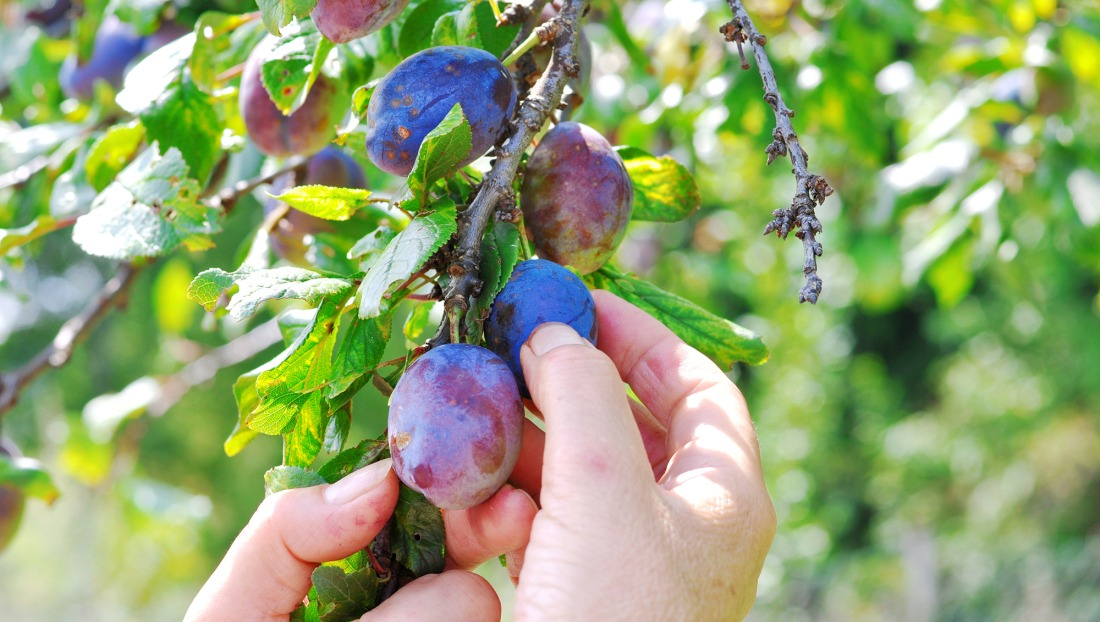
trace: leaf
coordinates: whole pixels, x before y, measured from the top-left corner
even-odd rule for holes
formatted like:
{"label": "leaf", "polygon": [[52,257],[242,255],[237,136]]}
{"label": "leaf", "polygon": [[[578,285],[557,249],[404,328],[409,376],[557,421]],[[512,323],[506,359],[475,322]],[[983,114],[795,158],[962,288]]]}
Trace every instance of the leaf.
{"label": "leaf", "polygon": [[241,28],[253,25],[253,19],[248,15],[235,15],[206,10],[200,17],[195,27],[196,39],[191,57],[188,62],[191,78],[200,90],[213,96],[218,89],[218,76],[227,70],[241,64],[258,42],[264,35],[264,31],[257,28]]}
{"label": "leaf", "polygon": [[325,431],[323,445],[324,450],[331,453],[339,452],[343,449],[350,431],[351,419],[351,401],[345,403],[338,408],[332,410]]}
{"label": "leaf", "polygon": [[3,257],[16,248],[54,231],[61,229],[68,223],[64,220],[59,221],[49,216],[41,216],[24,226],[10,229],[0,229],[0,257]]}
{"label": "leaf", "polygon": [[403,332],[405,336],[409,341],[414,342],[421,336],[429,323],[432,309],[436,306],[436,301],[426,301],[415,304],[413,311],[409,314],[403,327]]}
{"label": "leaf", "polygon": [[160,156],[155,145],[146,150],[119,174],[116,179],[96,197],[89,212],[78,218],[73,231],[73,240],[89,254],[121,260],[156,256],[169,252],[183,242],[193,249],[209,247],[209,235],[218,230],[217,211],[199,203],[200,189],[198,182],[188,176],[188,169],[179,150],[172,147]]}
{"label": "leaf", "polygon": [[453,173],[470,153],[472,146],[472,132],[460,104],[456,103],[441,122],[427,134],[420,147],[408,179],[410,193],[423,209],[428,204],[430,187],[437,181]]}
{"label": "leaf", "polygon": [[355,447],[342,451],[331,459],[318,469],[318,474],[322,475],[328,483],[334,483],[352,472],[388,456],[388,440],[384,437],[380,439],[366,439],[362,441]]}
{"label": "leaf", "polygon": [[457,212],[453,201],[445,199],[437,203],[435,211],[419,215],[387,245],[376,263],[365,276],[358,291],[360,318],[376,317],[382,313],[382,301],[388,289],[393,283],[406,280],[416,272],[457,230]]}
{"label": "leaf", "polygon": [[339,350],[334,360],[334,373],[327,389],[327,396],[334,398],[346,390],[358,378],[373,371],[381,361],[391,334],[392,319],[388,314],[380,317],[366,319],[356,316],[345,334]]}
{"label": "leaf", "polygon": [[438,46],[451,46],[459,44],[456,20],[459,11],[453,11],[440,16],[433,27],[431,38],[431,44],[433,47]]}
{"label": "leaf", "polygon": [[233,391],[238,410],[238,420],[232,432],[223,444],[223,448],[227,456],[235,456],[257,436],[258,432],[248,428],[246,424],[247,417],[254,411],[259,402],[259,397],[255,387],[255,381],[261,370],[254,370],[240,376],[233,386]]}
{"label": "leaf", "polygon": [[113,126],[94,142],[88,153],[84,163],[86,178],[98,193],[108,185],[135,154],[145,137],[145,128],[138,120]]}
{"label": "leaf", "polygon": [[480,295],[473,299],[466,317],[467,336],[470,343],[477,343],[482,338],[484,321],[488,318],[493,301],[508,279],[518,260],[519,252],[519,229],[510,223],[495,222],[493,228],[485,233],[482,244],[482,252],[479,275],[483,283]]}
{"label": "leaf", "polygon": [[265,496],[286,490],[310,487],[327,483],[325,479],[315,472],[301,467],[280,465],[270,469],[264,474],[265,490]]}
{"label": "leaf", "polygon": [[610,291],[641,308],[663,323],[687,343],[709,357],[723,369],[728,370],[738,361],[756,365],[766,362],[770,354],[759,335],[734,323],[714,315],[691,302],[676,295],[665,291],[650,283],[619,271],[606,263],[598,271],[587,276],[586,280],[594,287]]}
{"label": "leaf", "polygon": [[423,495],[402,484],[394,513],[395,523],[391,545],[391,549],[400,564],[417,576],[443,571],[444,551],[444,525],[441,511],[430,503]]}
{"label": "leaf", "polygon": [[349,251],[347,255],[349,259],[367,259],[372,255],[376,255],[384,251],[387,245],[396,237],[397,233],[386,222],[379,226],[379,227],[356,242]]}
{"label": "leaf", "polygon": [[359,210],[371,204],[367,200],[371,194],[370,190],[361,189],[332,187],[320,185],[304,185],[294,187],[280,195],[272,195],[276,199],[285,203],[298,210],[315,217],[329,220],[346,221]]}
{"label": "leaf", "polygon": [[141,113],[160,99],[172,84],[180,80],[184,68],[188,63],[196,40],[195,33],[190,33],[158,49],[135,65],[126,75],[123,88],[116,97],[116,103],[128,113],[136,115]]}
{"label": "leaf", "polygon": [[402,57],[407,57],[430,47],[434,28],[440,17],[447,13],[460,10],[466,3],[462,0],[426,0],[411,10],[401,27],[398,37],[398,51]]}
{"label": "leaf", "polygon": [[321,622],[345,622],[359,619],[363,614],[377,606],[380,594],[381,581],[371,565],[365,564],[361,568],[348,572],[337,566],[324,564],[313,571],[312,580],[317,593],[319,618]]}
{"label": "leaf", "polygon": [[49,474],[41,468],[40,463],[36,460],[24,457],[14,458],[0,455],[0,484],[11,485],[22,491],[25,495],[41,499],[50,505],[59,497],[60,493]]}
{"label": "leaf", "polygon": [[169,88],[164,95],[142,113],[141,118],[150,139],[158,141],[162,149],[178,148],[195,179],[205,182],[221,153],[220,141],[224,126],[219,117],[213,98],[199,89],[192,80],[184,79],[181,83]]}
{"label": "leaf", "polygon": [[655,157],[639,149],[627,147],[616,149],[623,160],[634,187],[632,220],[660,222],[677,222],[693,214],[701,205],[700,191],[691,173],[683,166],[668,156]]}
{"label": "leaf", "polygon": [[348,279],[327,277],[315,272],[295,267],[282,267],[267,269],[242,268],[232,273],[215,268],[208,269],[197,275],[188,288],[187,297],[205,307],[207,311],[212,311],[223,293],[235,285],[237,289],[226,309],[237,322],[251,317],[262,302],[278,299],[300,299],[311,305],[315,305],[325,298],[338,298],[350,291],[354,284]]}
{"label": "leaf", "polygon": [[316,29],[312,21],[304,21],[296,24],[294,28],[288,30],[265,56],[261,68],[261,80],[272,100],[284,115],[288,116],[301,107],[314,83],[325,67],[330,53],[336,45],[322,36]]}
{"label": "leaf", "polygon": [[282,27],[288,25],[293,18],[306,18],[316,5],[316,0],[256,0],[261,13],[261,18],[265,27],[272,35],[280,36]]}
{"label": "leaf", "polygon": [[487,2],[470,2],[455,16],[456,37],[459,45],[463,45],[482,49],[497,57],[501,56],[513,40],[519,31],[519,25],[498,26],[492,9]]}

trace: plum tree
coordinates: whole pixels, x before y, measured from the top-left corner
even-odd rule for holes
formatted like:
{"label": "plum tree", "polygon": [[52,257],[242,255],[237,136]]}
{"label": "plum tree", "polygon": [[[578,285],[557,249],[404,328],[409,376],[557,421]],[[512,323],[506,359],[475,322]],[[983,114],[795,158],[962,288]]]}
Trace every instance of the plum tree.
{"label": "plum tree", "polygon": [[402,482],[421,493],[436,506],[446,509],[465,509],[485,501],[507,480],[518,457],[523,424],[523,407],[513,375],[502,359],[485,348],[468,344],[447,344],[433,349],[415,361],[406,371],[392,393],[388,423],[389,444],[395,471]]}
{"label": "plum tree", "polygon": [[91,99],[94,94],[96,82],[102,80],[117,88],[121,85],[127,67],[143,50],[145,38],[138,35],[130,25],[121,21],[113,15],[105,17],[96,34],[92,56],[84,63],[80,63],[75,53],[69,56],[62,65],[58,77],[62,90],[67,96],[80,99]]}
{"label": "plum tree", "polygon": [[[592,43],[585,33],[584,27],[580,27],[578,33],[577,61],[580,66],[580,71],[577,76],[569,78],[568,85],[576,95],[587,92],[592,68],[593,52]],[[532,49],[532,55],[537,67],[544,68],[548,66],[551,56],[551,45],[541,45]],[[540,14],[540,24],[544,23],[557,14],[560,9],[560,3],[548,3]]]}
{"label": "plum tree", "polygon": [[[350,237],[359,237],[368,233],[368,228],[354,218],[348,221],[339,223],[309,215],[291,207],[271,232],[271,247],[277,256],[291,263],[305,267],[311,264],[307,256],[309,249],[307,236],[319,233],[347,232]],[[301,185],[322,185],[332,187],[366,189],[367,183],[362,168],[354,159],[339,148],[331,145],[310,157]],[[264,203],[265,216],[275,210],[281,204],[272,198]]]}
{"label": "plum tree", "polygon": [[488,151],[506,129],[516,104],[516,90],[510,75],[496,57],[482,50],[460,46],[442,46],[428,49],[410,56],[395,67],[378,85],[371,96],[367,113],[366,148],[371,161],[380,168],[395,175],[407,176],[411,170],[421,144],[427,134],[439,124],[456,103],[460,104],[472,131],[472,148],[461,165],[468,164]]}
{"label": "plum tree", "polygon": [[597,340],[597,329],[594,300],[584,284],[574,273],[551,261],[534,259],[520,262],[495,300],[486,327],[486,346],[500,356],[512,371],[523,395],[528,394],[520,362],[520,349],[537,325],[548,322],[566,323],[595,345]]}
{"label": "plum tree", "polygon": [[540,256],[561,264],[572,266],[584,275],[595,271],[609,259],[623,239],[633,206],[633,186],[622,160],[603,136],[588,126],[573,122],[563,122],[549,131],[529,159],[521,191],[521,205],[529,235],[533,240]]}
{"label": "plum tree", "polygon": [[365,36],[380,29],[394,20],[408,4],[409,0],[318,0],[311,14],[312,19],[318,30],[327,38],[338,43],[342,43]]}
{"label": "plum tree", "polygon": [[344,100],[341,96],[339,83],[320,73],[301,107],[288,116],[284,115],[272,100],[261,80],[261,71],[264,57],[272,48],[277,40],[273,37],[267,37],[253,49],[245,64],[240,82],[239,101],[240,110],[250,138],[261,151],[268,155],[283,157],[296,154],[306,155],[316,153],[328,144],[335,132],[335,126],[342,118]]}
{"label": "plum tree", "polygon": [[[6,548],[17,530],[22,517],[25,503],[25,495],[23,491],[12,484],[0,483],[0,551]],[[7,439],[0,439],[0,461],[6,461],[18,456],[18,451]]]}

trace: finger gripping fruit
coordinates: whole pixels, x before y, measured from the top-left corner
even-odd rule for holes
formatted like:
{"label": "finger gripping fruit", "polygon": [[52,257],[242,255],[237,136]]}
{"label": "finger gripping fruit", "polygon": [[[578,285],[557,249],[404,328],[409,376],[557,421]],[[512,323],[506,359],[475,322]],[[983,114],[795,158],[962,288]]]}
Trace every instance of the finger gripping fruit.
{"label": "finger gripping fruit", "polygon": [[394,20],[408,4],[409,0],[318,0],[311,14],[312,19],[318,30],[328,39],[337,43],[344,43],[367,35],[380,29]]}
{"label": "finger gripping fruit", "polygon": [[91,99],[94,94],[95,83],[101,79],[116,88],[121,86],[127,65],[142,52],[145,38],[138,35],[130,25],[121,21],[112,15],[105,18],[96,34],[92,56],[82,66],[74,55],[68,57],[62,65],[58,77],[62,90],[67,96],[82,99]]}
{"label": "finger gripping fruit", "polygon": [[296,154],[307,155],[318,152],[329,143],[342,113],[342,100],[338,84],[323,74],[318,76],[301,107],[288,116],[283,115],[271,98],[261,81],[261,71],[264,57],[277,40],[269,36],[254,49],[246,62],[240,81],[239,106],[249,136],[258,148],[267,155],[282,157]]}
{"label": "finger gripping fruit", "polygon": [[595,271],[612,256],[624,236],[633,206],[633,186],[622,160],[603,136],[588,126],[573,122],[565,122],[557,125],[545,135],[529,159],[521,191],[521,206],[529,236],[533,239],[539,256],[574,268],[584,275]]}
{"label": "finger gripping fruit", "polygon": [[597,341],[597,326],[594,300],[583,282],[573,273],[559,265],[547,260],[526,260],[517,265],[510,278],[494,301],[486,327],[486,345],[502,358],[514,374],[523,396],[529,396],[520,361],[520,349],[538,325],[548,322],[566,323],[594,345]]}
{"label": "finger gripping fruit", "polygon": [[396,175],[408,176],[425,136],[440,123],[456,103],[460,104],[470,126],[472,134],[472,148],[460,165],[466,165],[486,153],[503,134],[515,108],[516,96],[515,86],[508,72],[496,57],[482,50],[459,46],[442,46],[428,49],[408,57],[379,83],[370,98],[367,115],[366,148],[371,161],[381,169]]}
{"label": "finger gripping fruit", "polygon": [[445,509],[466,509],[485,501],[501,487],[511,473],[518,457],[523,424],[523,407],[512,373],[500,358],[485,348],[468,344],[448,344],[434,348],[413,363],[399,381],[391,396],[388,426],[389,445],[396,474],[407,485],[423,494],[432,504]]}

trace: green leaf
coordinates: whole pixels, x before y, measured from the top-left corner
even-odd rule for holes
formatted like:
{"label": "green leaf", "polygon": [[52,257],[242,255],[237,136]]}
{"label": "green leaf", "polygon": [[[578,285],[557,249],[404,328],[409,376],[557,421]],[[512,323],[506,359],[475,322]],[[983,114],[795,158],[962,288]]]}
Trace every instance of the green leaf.
{"label": "green leaf", "polygon": [[754,366],[768,361],[769,353],[759,335],[734,323],[714,315],[691,302],[632,275],[623,273],[607,263],[597,271],[585,277],[593,287],[610,291],[641,308],[663,323],[687,343],[709,357],[722,368],[728,370],[737,362],[744,362]]}
{"label": "green leaf", "polygon": [[285,34],[264,57],[261,69],[261,80],[272,100],[284,115],[289,115],[301,107],[317,78],[325,68],[335,44],[322,36],[316,29],[312,21],[299,22]]}
{"label": "green leaf", "polygon": [[272,195],[276,199],[284,202],[296,209],[305,213],[322,219],[342,221],[347,220],[359,210],[370,205],[367,199],[371,196],[371,191],[363,189],[331,187],[320,185],[305,185],[294,187],[280,195]]}
{"label": "green leaf", "polygon": [[140,121],[135,120],[128,123],[113,126],[95,141],[88,153],[84,163],[86,178],[97,192],[102,191],[115,177],[137,152],[145,136],[145,129]]}
{"label": "green leaf", "polygon": [[499,57],[511,43],[519,31],[519,25],[497,26],[495,16],[488,2],[478,1],[469,3],[456,15],[455,22],[456,33],[458,44],[483,49],[495,56]]}
{"label": "green leaf", "polygon": [[423,495],[402,484],[394,513],[395,525],[391,545],[391,549],[400,564],[417,576],[443,571],[445,537],[443,520],[441,511],[430,503]]}
{"label": "green leaf", "polygon": [[466,315],[467,337],[470,343],[478,343],[483,335],[484,321],[488,318],[493,301],[507,281],[519,258],[519,232],[517,227],[511,223],[495,222],[493,227],[485,234],[482,244],[482,252],[479,275],[482,281],[481,294],[472,300],[470,308]]}
{"label": "green leaf", "polygon": [[25,495],[41,499],[47,503],[52,503],[59,497],[60,493],[49,474],[41,468],[40,463],[36,460],[24,457],[12,458],[5,456],[0,456],[0,484],[11,485],[22,491]]}
{"label": "green leaf", "polygon": [[346,390],[358,378],[373,371],[381,361],[391,334],[392,319],[388,314],[380,317],[365,319],[356,316],[352,319],[352,323],[345,333],[333,363],[335,372],[327,389],[327,396],[334,398]]}
{"label": "green leaf", "polygon": [[683,166],[668,156],[655,157],[639,149],[627,147],[616,149],[623,160],[634,188],[632,220],[660,222],[677,222],[693,214],[701,205],[700,191],[691,173]]}
{"label": "green leaf", "polygon": [[49,216],[41,216],[24,226],[10,229],[0,229],[0,258],[6,255],[12,250],[47,234],[60,229],[72,221],[57,220]]}
{"label": "green leaf", "polygon": [[199,202],[200,188],[198,182],[189,177],[188,169],[179,150],[171,147],[162,157],[154,146],[146,150],[119,174],[114,182],[97,195],[89,212],[78,218],[73,231],[73,240],[89,254],[121,260],[162,255],[184,243],[194,250],[209,247],[209,235],[217,231],[217,212]]}
{"label": "green leaf", "polygon": [[403,333],[408,340],[415,342],[424,332],[429,323],[432,309],[436,306],[436,301],[426,301],[415,304],[413,311],[409,314],[403,327]]}
{"label": "green leaf", "polygon": [[401,27],[398,37],[398,51],[402,57],[410,56],[429,47],[437,20],[446,13],[460,10],[465,4],[464,0],[426,0],[411,10]]}
{"label": "green leaf", "polygon": [[264,35],[264,30],[251,27],[253,20],[249,15],[237,15],[208,11],[201,15],[195,27],[196,39],[191,57],[188,62],[191,78],[202,92],[214,95],[219,87],[218,76],[227,70],[243,63],[247,56]]}
{"label": "green leaf", "polygon": [[431,46],[450,46],[459,45],[456,19],[459,11],[452,11],[439,17],[433,28],[431,39]]}
{"label": "green leaf", "polygon": [[269,495],[286,490],[301,488],[306,488],[327,483],[325,479],[315,472],[301,467],[281,465],[271,468],[264,474],[265,490],[265,495]]}
{"label": "green leaf", "polygon": [[343,449],[350,431],[351,419],[351,403],[349,401],[335,409],[330,409],[331,411],[325,431],[323,446],[324,450],[331,453],[339,452]]}
{"label": "green leaf", "polygon": [[194,178],[205,182],[221,153],[220,141],[224,126],[219,117],[213,97],[203,92],[190,79],[185,79],[180,83],[170,88],[165,94],[140,115],[150,140],[159,141],[161,149],[172,148],[179,149]]}
{"label": "green leaf", "polygon": [[143,59],[126,74],[123,88],[116,97],[117,104],[130,114],[138,115],[163,97],[171,85],[178,82],[183,74],[184,67],[188,64],[196,39],[193,33],[184,36],[162,47]]}
{"label": "green leaf", "polygon": [[318,469],[318,473],[326,479],[329,483],[333,483],[358,469],[388,457],[388,440],[384,437],[379,439],[366,439],[362,441],[355,447],[344,450],[332,458]]}
{"label": "green leaf", "polygon": [[423,209],[428,203],[430,187],[437,181],[453,173],[470,153],[472,146],[472,132],[460,104],[456,103],[437,127],[427,134],[420,147],[408,179],[410,193]]}
{"label": "green leaf", "polygon": [[233,430],[222,446],[226,455],[232,457],[241,452],[259,433],[247,427],[246,420],[259,404],[259,398],[255,385],[255,381],[262,369],[258,369],[241,375],[233,386],[233,391],[238,410],[238,420]]}
{"label": "green leaf", "polygon": [[[285,400],[299,405],[294,417],[290,429],[284,432],[283,464],[308,467],[320,452],[323,446],[329,417],[329,410],[320,390],[309,390],[305,395],[299,395],[280,392],[272,400],[278,413],[283,406]],[[257,421],[256,425],[263,425],[263,401],[254,419],[249,421]],[[331,346],[326,354],[331,355]],[[316,354],[315,359],[319,357],[324,354]]]}
{"label": "green leaf", "polygon": [[208,269],[197,275],[188,288],[187,297],[205,307],[207,311],[212,311],[223,293],[235,285],[237,289],[226,309],[237,322],[251,317],[262,302],[277,299],[301,299],[314,306],[325,298],[338,298],[348,293],[354,284],[348,279],[327,277],[315,272],[295,267],[282,267],[267,269],[258,269],[243,267],[236,272],[228,272],[215,268]]}
{"label": "green leaf", "polygon": [[317,595],[319,618],[321,622],[345,622],[359,619],[362,615],[376,606],[379,602],[381,583],[378,576],[370,564],[365,564],[361,568],[348,572],[338,566],[330,565],[319,566],[312,574],[312,579]]}
{"label": "green leaf", "polygon": [[316,4],[316,0],[256,0],[261,12],[261,18],[265,27],[272,35],[281,36],[281,28],[290,23],[293,18],[304,18],[308,16]]}
{"label": "green leaf", "polygon": [[396,237],[397,233],[385,223],[379,226],[379,227],[356,242],[348,252],[348,259],[368,259],[373,255],[377,255],[381,253],[392,240]]}
{"label": "green leaf", "polygon": [[358,291],[360,318],[376,317],[382,313],[382,301],[389,287],[396,282],[404,281],[414,274],[457,230],[457,212],[453,201],[445,199],[436,204],[435,211],[419,215],[387,245],[376,263],[365,276]]}

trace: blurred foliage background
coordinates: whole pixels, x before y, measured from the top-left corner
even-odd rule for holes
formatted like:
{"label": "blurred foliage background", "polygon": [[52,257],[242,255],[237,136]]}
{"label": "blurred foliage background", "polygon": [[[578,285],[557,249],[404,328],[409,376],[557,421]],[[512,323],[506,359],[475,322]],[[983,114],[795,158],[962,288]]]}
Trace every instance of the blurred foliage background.
{"label": "blurred foliage background", "polygon": [[[1100,177],[1100,5],[1088,0],[758,0],[745,3],[761,31],[812,167],[838,191],[821,207],[824,292],[817,306],[798,305],[802,245],[760,236],[772,210],[789,203],[794,190],[787,160],[764,167],[773,122],[755,70],[740,71],[737,50],[716,33],[729,12],[718,0],[647,0],[617,4],[596,0],[586,30],[595,47],[590,93],[575,118],[605,131],[611,141],[671,155],[694,170],[703,192],[703,209],[682,224],[634,224],[616,259],[620,265],[761,333],[773,353],[767,365],[733,370],[757,421],[768,485],[779,514],[779,532],[760,581],[753,620],[1097,620],[1100,616]],[[45,464],[63,493],[52,507],[31,501],[20,533],[0,558],[0,599],[10,620],[146,620],[178,618],[263,496],[262,473],[279,460],[279,440],[265,437],[231,460],[221,448],[237,417],[230,386],[238,375],[275,354],[270,348],[201,382],[166,409],[129,409],[151,378],[178,377],[181,368],[250,328],[211,321],[184,294],[192,275],[210,266],[232,269],[262,217],[259,201],[251,199],[234,211],[211,251],[177,254],[141,274],[125,309],[110,314],[65,367],[34,382],[3,420],[3,433]],[[0,370],[28,361],[110,278],[114,264],[88,257],[61,231],[0,262]],[[65,33],[46,32],[23,19],[36,0],[0,5],[0,174],[27,148],[9,139],[18,129],[88,114],[59,93],[56,71],[73,46]],[[0,227],[18,227],[48,196],[48,173],[0,190]],[[354,406],[361,434],[380,432],[386,404],[375,392],[363,392]],[[205,9],[254,10],[245,0],[161,2],[188,25]]]}

